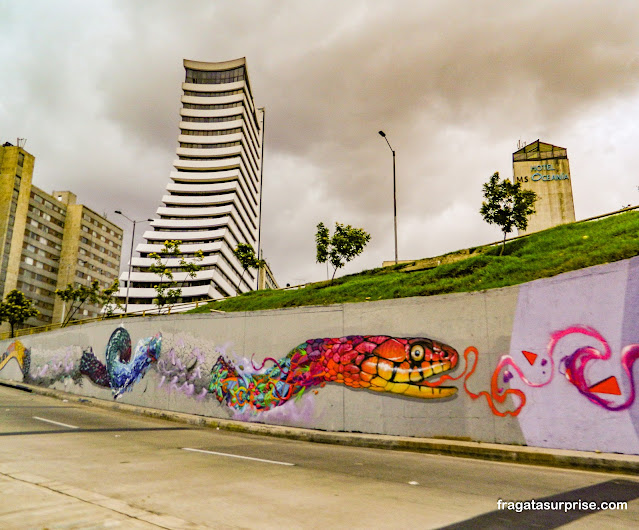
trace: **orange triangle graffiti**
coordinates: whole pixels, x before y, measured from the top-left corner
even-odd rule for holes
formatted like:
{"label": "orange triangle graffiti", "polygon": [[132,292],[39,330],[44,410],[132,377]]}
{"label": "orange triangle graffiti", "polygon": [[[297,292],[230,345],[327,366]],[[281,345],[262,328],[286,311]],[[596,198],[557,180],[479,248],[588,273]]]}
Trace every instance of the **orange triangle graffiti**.
{"label": "orange triangle graffiti", "polygon": [[531,366],[534,365],[535,362],[538,356],[537,354],[527,351],[523,350],[522,352]]}
{"label": "orange triangle graffiti", "polygon": [[619,387],[618,382],[615,376],[611,376],[591,386],[589,390],[594,393],[610,394],[615,395],[622,395]]}

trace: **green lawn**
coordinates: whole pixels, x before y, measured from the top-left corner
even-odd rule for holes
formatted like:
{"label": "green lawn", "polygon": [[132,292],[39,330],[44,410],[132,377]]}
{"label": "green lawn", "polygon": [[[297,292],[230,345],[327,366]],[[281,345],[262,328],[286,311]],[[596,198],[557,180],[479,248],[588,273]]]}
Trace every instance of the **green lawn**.
{"label": "green lawn", "polygon": [[324,282],[315,283],[299,289],[255,291],[200,307],[190,312],[207,312],[211,309],[226,311],[247,311],[310,305],[318,305],[419,296],[426,296],[447,293],[476,291],[514,285],[573,270],[629,258],[639,254],[639,211],[632,211],[598,220],[564,225],[507,243],[503,255],[499,256],[501,247],[481,247],[470,250],[469,257],[456,262],[420,270],[407,270],[415,267],[413,263],[374,269]]}

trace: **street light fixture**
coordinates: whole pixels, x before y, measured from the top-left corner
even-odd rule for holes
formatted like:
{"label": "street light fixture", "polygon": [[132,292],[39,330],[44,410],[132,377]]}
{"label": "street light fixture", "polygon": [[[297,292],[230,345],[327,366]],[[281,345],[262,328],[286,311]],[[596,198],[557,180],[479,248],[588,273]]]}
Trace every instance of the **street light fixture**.
{"label": "street light fixture", "polygon": [[150,222],[154,221],[151,219],[133,220],[119,210],[115,210],[114,212],[124,217],[130,221],[133,225],[130,253],[129,262],[127,281],[127,286],[125,306],[125,315],[128,310],[129,292],[131,283],[132,262],[132,258],[136,225],[139,222]]}
{"label": "street light fixture", "polygon": [[397,217],[396,194],[396,166],[395,162],[396,156],[395,151],[390,144],[384,132],[380,130],[379,135],[385,139],[392,153],[393,161],[393,193],[394,215],[394,231],[395,253],[395,264],[398,265],[398,254],[397,231]]}

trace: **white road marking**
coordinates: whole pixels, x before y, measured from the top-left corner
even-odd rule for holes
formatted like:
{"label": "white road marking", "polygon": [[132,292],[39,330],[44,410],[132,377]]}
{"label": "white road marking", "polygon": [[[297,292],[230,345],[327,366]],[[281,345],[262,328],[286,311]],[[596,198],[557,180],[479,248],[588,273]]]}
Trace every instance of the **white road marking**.
{"label": "white road marking", "polygon": [[54,421],[39,417],[34,416],[33,419],[34,419],[45,422],[60,426],[65,427],[72,429],[78,429],[79,427],[59,422]]}
{"label": "white road marking", "polygon": [[243,459],[273,464],[289,466],[293,466],[296,464],[285,462],[275,461],[257,458],[225,453],[204,450],[189,448],[181,448],[187,451],[203,453],[234,458]]}

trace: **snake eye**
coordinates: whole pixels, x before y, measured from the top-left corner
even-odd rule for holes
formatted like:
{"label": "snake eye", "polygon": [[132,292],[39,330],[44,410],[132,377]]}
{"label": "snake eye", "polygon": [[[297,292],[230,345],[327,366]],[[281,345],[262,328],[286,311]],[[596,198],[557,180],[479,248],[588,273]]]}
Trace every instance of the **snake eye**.
{"label": "snake eye", "polygon": [[425,349],[423,345],[419,344],[416,344],[411,347],[410,352],[410,356],[412,361],[416,362],[420,362],[424,359]]}

